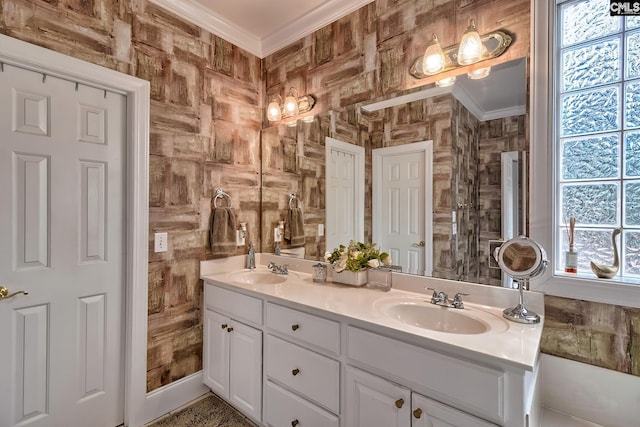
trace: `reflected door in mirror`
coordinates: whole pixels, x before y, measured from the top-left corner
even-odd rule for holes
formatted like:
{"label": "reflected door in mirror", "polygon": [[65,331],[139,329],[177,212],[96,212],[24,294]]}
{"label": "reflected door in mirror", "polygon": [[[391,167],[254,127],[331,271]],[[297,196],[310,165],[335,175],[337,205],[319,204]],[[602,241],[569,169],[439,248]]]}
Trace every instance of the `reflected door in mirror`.
{"label": "reflected door in mirror", "polygon": [[341,244],[348,245],[350,240],[364,241],[364,148],[330,138],[326,138],[326,215],[326,250],[331,251]]}
{"label": "reflected door in mirror", "polygon": [[374,227],[374,240],[382,250],[390,254],[394,264],[402,266],[404,272],[412,274],[431,275],[432,244],[431,237],[432,210],[431,189],[432,176],[431,167],[431,145],[427,141],[373,150],[373,197],[374,205],[372,215]]}

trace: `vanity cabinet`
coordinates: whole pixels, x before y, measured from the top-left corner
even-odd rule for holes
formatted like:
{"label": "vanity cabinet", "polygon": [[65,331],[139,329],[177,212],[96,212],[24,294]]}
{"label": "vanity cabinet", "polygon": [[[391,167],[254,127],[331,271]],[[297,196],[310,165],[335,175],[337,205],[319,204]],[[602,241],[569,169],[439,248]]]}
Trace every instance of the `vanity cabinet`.
{"label": "vanity cabinet", "polygon": [[347,400],[346,427],[369,427],[373,426],[398,427],[496,427],[496,425],[465,413],[411,391],[407,388],[354,367],[348,366],[346,376]]}
{"label": "vanity cabinet", "polygon": [[304,312],[269,302],[266,305],[265,334],[265,420],[268,426],[298,425],[319,426],[339,426],[340,401],[340,362],[334,358],[340,355],[340,323]]}
{"label": "vanity cabinet", "polygon": [[486,357],[455,347],[443,345],[437,340],[427,341],[401,330],[381,327],[317,307],[308,307],[295,301],[301,290],[291,285],[292,301],[282,298],[283,288],[265,295],[252,289],[246,290],[215,282],[205,282],[205,299],[204,376],[206,385],[261,426],[278,427],[442,427],[535,426],[537,364],[531,369],[503,358]]}
{"label": "vanity cabinet", "polygon": [[[262,418],[262,331],[240,321],[260,323],[262,315],[262,302],[257,299],[208,285],[205,288],[204,341],[204,383],[215,393],[226,400],[247,416],[259,422]],[[246,306],[255,308],[259,307],[259,311],[246,311]],[[226,312],[220,314],[216,309]],[[234,310],[236,306],[241,308]]]}

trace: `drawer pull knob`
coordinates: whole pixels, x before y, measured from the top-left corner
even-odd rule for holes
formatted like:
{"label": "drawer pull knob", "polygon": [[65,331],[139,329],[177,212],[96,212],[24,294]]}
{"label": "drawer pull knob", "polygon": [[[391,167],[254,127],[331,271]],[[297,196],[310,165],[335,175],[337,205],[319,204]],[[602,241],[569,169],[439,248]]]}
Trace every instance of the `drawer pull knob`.
{"label": "drawer pull knob", "polygon": [[233,327],[228,327],[227,330],[227,332],[232,332],[234,330]]}
{"label": "drawer pull knob", "polygon": [[299,374],[300,372],[301,371],[297,368],[292,370],[292,375],[295,376]]}
{"label": "drawer pull knob", "polygon": [[223,329],[225,329],[229,326],[226,324],[222,324],[221,327]]}
{"label": "drawer pull knob", "polygon": [[420,419],[422,414],[422,410],[419,408],[418,408],[412,412],[415,418]]}
{"label": "drawer pull knob", "polygon": [[295,331],[299,329],[299,325],[297,324],[295,324],[291,326],[292,330]]}
{"label": "drawer pull knob", "polygon": [[300,422],[296,419],[292,421],[291,424],[292,427],[296,427],[299,423]]}
{"label": "drawer pull knob", "polygon": [[400,409],[401,408],[402,408],[405,402],[404,403],[404,398],[403,400],[402,398],[395,401],[395,406]]}

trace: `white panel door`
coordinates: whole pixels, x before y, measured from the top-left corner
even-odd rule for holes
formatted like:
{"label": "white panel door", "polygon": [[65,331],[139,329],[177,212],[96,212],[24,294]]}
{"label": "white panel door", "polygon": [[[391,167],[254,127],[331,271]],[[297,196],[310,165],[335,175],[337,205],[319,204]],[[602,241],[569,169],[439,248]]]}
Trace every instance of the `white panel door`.
{"label": "white panel door", "polygon": [[0,353],[0,426],[115,426],[123,423],[124,237],[124,149],[126,130],[126,97],[4,64],[0,80],[0,283],[11,293],[22,290],[29,293],[0,300],[0,323],[3,329]]}
{"label": "white panel door", "polygon": [[412,393],[412,427],[495,427],[495,424],[493,424],[423,396],[416,393]]}
{"label": "white panel door", "polygon": [[432,232],[431,167],[431,145],[426,143],[416,143],[374,150],[373,209],[372,217],[374,239],[382,250],[390,254],[394,264],[402,266],[403,272],[422,275],[431,275]]}
{"label": "white panel door", "polygon": [[262,417],[262,331],[233,321],[230,329],[229,350],[229,401],[241,411],[255,420],[261,421]]}
{"label": "white panel door", "polygon": [[406,388],[390,382],[384,379],[352,367],[348,366],[346,370],[347,404],[346,412],[347,420],[346,427],[407,427],[411,425],[410,413],[411,409],[410,390]]}
{"label": "white panel door", "polygon": [[347,245],[350,240],[364,241],[364,148],[330,138],[326,138],[326,222],[325,232],[326,238],[326,250],[330,251],[342,244]]}

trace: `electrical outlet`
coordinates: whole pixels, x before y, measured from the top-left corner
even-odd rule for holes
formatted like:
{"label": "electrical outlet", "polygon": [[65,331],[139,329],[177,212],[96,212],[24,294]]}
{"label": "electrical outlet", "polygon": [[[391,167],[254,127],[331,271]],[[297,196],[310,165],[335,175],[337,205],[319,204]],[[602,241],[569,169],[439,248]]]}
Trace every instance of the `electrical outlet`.
{"label": "electrical outlet", "polygon": [[167,252],[168,248],[168,235],[165,231],[161,233],[155,233],[154,238],[154,252],[157,253],[163,252]]}
{"label": "electrical outlet", "polygon": [[281,242],[281,232],[279,227],[275,227],[277,228],[274,228],[274,242]]}
{"label": "electrical outlet", "polygon": [[324,236],[324,224],[318,224],[318,230],[317,228],[318,237],[320,237]]}

